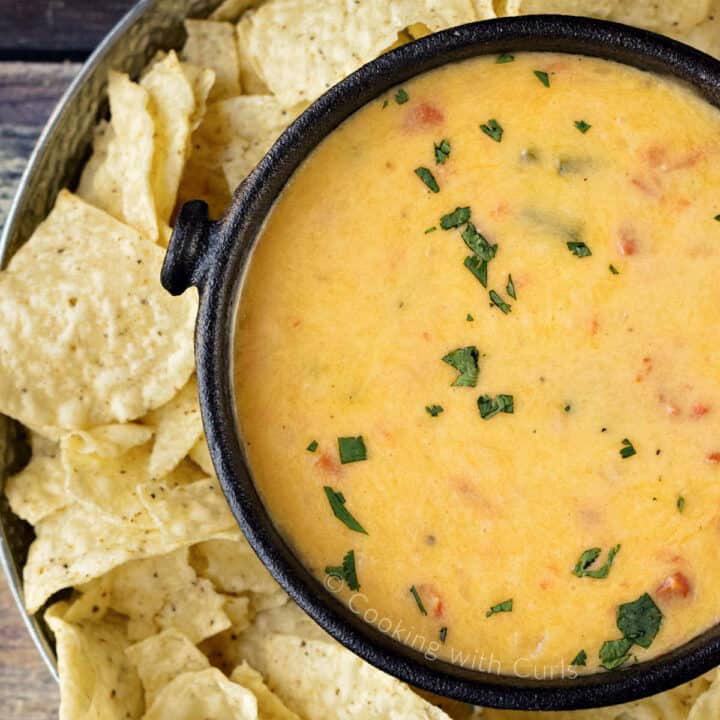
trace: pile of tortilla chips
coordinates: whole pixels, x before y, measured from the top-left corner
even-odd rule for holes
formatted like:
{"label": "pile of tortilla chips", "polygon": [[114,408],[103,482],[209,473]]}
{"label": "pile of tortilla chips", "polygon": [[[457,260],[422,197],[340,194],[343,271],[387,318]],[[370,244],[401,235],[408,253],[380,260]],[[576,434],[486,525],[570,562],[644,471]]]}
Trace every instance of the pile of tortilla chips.
{"label": "pile of tortilla chips", "polygon": [[[443,28],[502,15],[548,12],[580,13],[632,23],[678,37],[716,54],[720,53],[720,0],[442,0],[226,0],[209,20],[187,20],[187,42],[180,53],[159,54],[137,81],[114,71],[109,78],[110,119],[97,126],[92,154],[75,193],[62,191],[52,212],[0,276],[0,410],[28,426],[33,456],[25,469],[8,480],[5,490],[14,511],[33,525],[36,533],[24,572],[25,603],[32,613],[42,610],[56,637],[61,683],[60,717],[69,720],[195,720],[201,718],[284,720],[459,718],[534,718],[539,714],[484,710],[422,694],[372,667],[336,643],[303,614],[271,578],[240,533],[219,488],[203,437],[194,376],[193,329],[197,301],[192,291],[173,299],[159,286],[160,267],[178,205],[192,197],[206,200],[215,216],[223,211],[234,189],[293,118],[336,81],[389,48]],[[720,677],[713,673],[672,691],[618,708],[541,715],[550,718],[609,720],[720,719]]]}

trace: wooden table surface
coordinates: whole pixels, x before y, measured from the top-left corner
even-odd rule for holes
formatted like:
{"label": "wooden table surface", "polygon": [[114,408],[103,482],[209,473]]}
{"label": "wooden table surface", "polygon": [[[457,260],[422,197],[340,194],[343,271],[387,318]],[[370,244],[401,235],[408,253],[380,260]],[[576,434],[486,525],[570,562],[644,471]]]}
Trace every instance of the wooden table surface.
{"label": "wooden table surface", "polygon": [[[56,102],[78,70],[81,63],[118,19],[133,5],[133,0],[0,0],[0,227],[4,220],[17,183],[38,135]],[[57,717],[58,693],[56,685],[36,651],[24,627],[4,578],[0,578],[0,716],[5,720],[50,720]]]}

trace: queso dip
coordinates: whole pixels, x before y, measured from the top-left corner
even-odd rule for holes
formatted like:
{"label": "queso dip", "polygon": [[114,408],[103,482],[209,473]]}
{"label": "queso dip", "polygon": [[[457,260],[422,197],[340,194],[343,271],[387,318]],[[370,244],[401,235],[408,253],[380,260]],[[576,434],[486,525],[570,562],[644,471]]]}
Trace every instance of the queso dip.
{"label": "queso dip", "polygon": [[668,651],[707,629],[720,615],[720,112],[675,81],[607,61],[560,54],[510,54],[464,61],[424,74],[364,107],[335,130],[299,168],[271,211],[249,265],[239,306],[235,344],[237,412],[255,481],[279,530],[316,577],[368,622],[416,650],[476,669],[543,679],[625,666]]}

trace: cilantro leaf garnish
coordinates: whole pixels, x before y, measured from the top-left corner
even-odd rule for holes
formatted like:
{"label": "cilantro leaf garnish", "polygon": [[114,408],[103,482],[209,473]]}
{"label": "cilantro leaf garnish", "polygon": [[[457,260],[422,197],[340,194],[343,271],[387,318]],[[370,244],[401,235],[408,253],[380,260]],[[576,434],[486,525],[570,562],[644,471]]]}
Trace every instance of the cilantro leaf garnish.
{"label": "cilantro leaf garnish", "polygon": [[571,666],[586,666],[587,655],[584,649],[581,649],[570,663]]}
{"label": "cilantro leaf garnish", "polygon": [[617,275],[619,274],[619,272],[612,263],[609,266],[609,270],[612,274]]}
{"label": "cilantro leaf garnish", "polygon": [[409,97],[406,91],[401,87],[396,93],[394,97],[397,104],[401,105],[409,101]]}
{"label": "cilantro leaf garnish", "polygon": [[309,452],[314,453],[317,449],[319,445],[318,441],[314,440],[307,446],[306,450]]}
{"label": "cilantro leaf garnish", "polygon": [[504,130],[497,120],[491,118],[486,124],[482,124],[479,129],[493,140],[499,143],[502,141]]}
{"label": "cilantro leaf garnish", "polygon": [[506,292],[511,298],[515,300],[517,299],[516,292],[513,280],[511,274],[509,274],[506,286]]}
{"label": "cilantro leaf garnish", "polygon": [[454,211],[441,217],[440,221],[440,225],[443,230],[447,230],[458,227],[468,222],[471,215],[471,211],[470,207],[457,207]]}
{"label": "cilantro leaf garnish", "polygon": [[601,554],[601,548],[592,548],[583,552],[575,567],[572,572],[578,577],[588,577],[596,579],[603,579],[607,577],[612,566],[615,557],[622,547],[618,544],[613,547],[609,550],[607,559],[605,563],[602,567],[591,570],[590,568]]}
{"label": "cilantro leaf garnish", "polygon": [[676,504],[678,512],[682,513],[684,511],[685,505],[685,499],[683,496],[679,496]]}
{"label": "cilantro leaf garnish", "polygon": [[478,408],[481,418],[485,420],[489,419],[500,413],[514,414],[514,398],[512,395],[502,394],[493,398],[488,395],[480,396],[477,401]]}
{"label": "cilantro leaf garnish", "polygon": [[544,71],[534,70],[534,74],[538,79],[546,88],[550,88],[550,79],[548,73]]}
{"label": "cilantro leaf garnish", "polygon": [[637,453],[633,445],[629,439],[626,438],[622,440],[622,447],[619,452],[622,458],[625,459],[629,458],[637,454]]}
{"label": "cilantro leaf garnish", "polygon": [[436,417],[444,411],[444,407],[437,405],[430,405],[425,407],[426,412],[432,417]]}
{"label": "cilantro leaf garnish", "polygon": [[357,591],[361,588],[358,581],[355,562],[354,550],[350,550],[343,558],[342,565],[338,566],[328,566],[324,569],[327,574],[345,581],[350,590]]}
{"label": "cilantro leaf garnish", "polygon": [[367,535],[367,532],[347,509],[345,505],[346,500],[343,494],[335,491],[329,486],[324,486],[324,491],[334,515],[350,529],[354,531]]}
{"label": "cilantro leaf garnish", "polygon": [[503,64],[515,61],[514,55],[508,53],[504,53],[497,57],[496,64]]}
{"label": "cilantro leaf garnish", "polygon": [[568,248],[575,256],[580,257],[584,257],[591,256],[592,253],[588,246],[582,241],[569,241],[566,243]]}
{"label": "cilantro leaf garnish", "polygon": [[487,271],[488,265],[487,261],[482,259],[476,255],[465,257],[464,263],[465,267],[474,275],[485,288],[487,288]]}
{"label": "cilantro leaf garnish", "polygon": [[451,366],[460,373],[452,384],[453,387],[475,387],[479,374],[479,354],[478,349],[474,346],[459,348],[445,355],[441,360]]}
{"label": "cilantro leaf garnish", "polygon": [[447,635],[448,629],[447,627],[441,627],[439,633],[439,638],[442,643],[445,643]]}
{"label": "cilantro leaf garnish", "polygon": [[620,605],[617,610],[617,625],[625,638],[646,649],[649,648],[659,631],[663,618],[662,613],[649,594],[645,593],[635,601]]}
{"label": "cilantro leaf garnish", "polygon": [[499,294],[495,290],[491,290],[489,293],[491,304],[496,306],[505,314],[509,314],[511,311],[511,306],[505,302]]}
{"label": "cilantro leaf garnish", "polygon": [[338,438],[338,445],[341,462],[343,464],[359,461],[363,461],[367,459],[367,452],[362,435],[353,437],[342,437]]}
{"label": "cilantro leaf garnish", "polygon": [[497,245],[489,243],[483,235],[477,231],[474,225],[468,221],[465,229],[462,233],[462,238],[469,249],[483,260],[488,261],[492,260],[495,256],[497,252]]}
{"label": "cilantro leaf garnish", "polygon": [[414,172],[430,190],[434,193],[438,193],[440,190],[439,186],[435,178],[430,170],[424,167],[417,167]]}
{"label": "cilantro leaf garnish", "polygon": [[434,144],[434,149],[435,159],[437,164],[444,164],[448,158],[450,154],[451,150],[451,146],[448,140],[442,139],[439,144]]}
{"label": "cilantro leaf garnish", "polygon": [[509,599],[491,607],[486,613],[486,617],[490,617],[495,614],[499,613],[508,612],[512,612],[513,608],[513,599]]}
{"label": "cilantro leaf garnish", "polygon": [[630,650],[633,644],[631,640],[624,638],[604,642],[599,652],[602,667],[608,670],[616,669],[626,663],[630,658]]}
{"label": "cilantro leaf garnish", "polygon": [[584,134],[588,132],[588,131],[592,126],[583,120],[579,120],[581,121],[575,121],[575,126],[580,132]]}
{"label": "cilantro leaf garnish", "polygon": [[427,615],[427,612],[423,604],[419,594],[417,590],[414,585],[410,587],[410,592],[412,595],[418,608],[422,615]]}

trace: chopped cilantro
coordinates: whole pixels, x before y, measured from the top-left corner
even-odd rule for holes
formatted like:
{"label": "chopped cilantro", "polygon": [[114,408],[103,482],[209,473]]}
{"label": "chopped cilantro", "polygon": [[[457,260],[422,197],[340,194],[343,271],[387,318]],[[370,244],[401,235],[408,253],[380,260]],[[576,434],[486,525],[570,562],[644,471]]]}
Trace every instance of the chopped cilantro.
{"label": "chopped cilantro", "polygon": [[629,439],[626,438],[621,441],[623,446],[619,452],[622,458],[625,459],[629,458],[637,454],[635,449],[633,445]]}
{"label": "chopped cilantro", "polygon": [[511,306],[504,301],[501,297],[495,290],[491,290],[489,293],[491,304],[496,306],[505,314],[509,314],[511,311]]}
{"label": "chopped cilantro", "polygon": [[468,221],[465,229],[462,233],[462,238],[469,249],[483,260],[488,261],[492,260],[495,256],[497,252],[497,244],[490,244],[482,234],[478,232],[473,224]]}
{"label": "chopped cilantro", "polygon": [[350,590],[357,591],[361,588],[357,577],[355,562],[354,550],[350,550],[343,558],[342,565],[338,566],[328,566],[324,569],[327,574],[340,579],[346,582]]}
{"label": "chopped cilantro", "polygon": [[444,407],[437,405],[431,405],[425,407],[426,412],[431,416],[436,417],[444,411]]}
{"label": "chopped cilantro", "polygon": [[434,149],[435,159],[437,164],[444,164],[448,158],[450,154],[451,150],[451,146],[448,140],[442,139],[439,144],[434,144]]}
{"label": "chopped cilantro", "polygon": [[409,101],[409,97],[406,91],[402,88],[396,92],[395,97],[396,104],[401,105]]}
{"label": "chopped cilantro", "polygon": [[439,638],[442,643],[445,643],[447,635],[447,631],[448,631],[447,627],[441,627],[439,633]]}
{"label": "chopped cilantro", "polygon": [[514,55],[505,53],[497,57],[496,64],[504,64],[509,63],[514,61],[515,59]]}
{"label": "chopped cilantro", "polygon": [[458,227],[468,222],[471,215],[471,211],[470,207],[457,207],[454,211],[443,216],[440,221],[440,225],[443,230],[447,230]]}
{"label": "chopped cilantro", "polygon": [[629,660],[630,656],[629,652],[633,644],[631,640],[624,638],[604,642],[599,652],[602,667],[608,670],[613,670],[623,665]]}
{"label": "chopped cilantro", "polygon": [[469,312],[466,316],[466,321],[470,322],[474,321],[474,318]]}
{"label": "chopped cilantro", "polygon": [[488,264],[486,260],[483,260],[475,255],[465,257],[464,263],[465,267],[474,275],[485,288],[487,288],[487,268]]}
{"label": "chopped cilantro", "polygon": [[362,435],[353,437],[342,437],[338,438],[338,445],[341,462],[343,464],[359,461],[363,461],[367,459],[367,452]]}
{"label": "chopped cilantro", "polygon": [[621,546],[619,544],[614,546],[609,550],[607,560],[603,566],[592,570],[588,569],[593,565],[601,553],[601,548],[592,548],[583,552],[575,567],[572,572],[578,577],[588,577],[596,579],[603,579],[607,577],[612,566],[615,557],[620,550]]}
{"label": "chopped cilantro", "polygon": [[619,272],[612,263],[609,266],[609,270],[612,274],[617,275],[619,274]]}
{"label": "chopped cilantro", "polygon": [[714,219],[719,222],[720,222],[720,214],[716,215]]}
{"label": "chopped cilantro", "polygon": [[506,292],[512,299],[517,300],[516,292],[513,280],[511,274],[509,274],[506,286]]}
{"label": "chopped cilantro", "polygon": [[500,124],[494,119],[490,119],[486,124],[482,124],[479,129],[493,140],[499,143],[502,141],[504,130]]}
{"label": "chopped cilantro", "polygon": [[564,411],[567,413],[571,412],[572,408],[573,407],[569,404],[566,404],[564,407]]}
{"label": "chopped cilantro", "polygon": [[513,599],[509,599],[491,607],[486,613],[486,617],[490,617],[495,614],[499,613],[508,612],[512,612],[513,608]]}
{"label": "chopped cilantro", "polygon": [[677,509],[681,514],[684,510],[685,506],[685,499],[683,496],[679,496],[677,500],[676,507],[677,505]]}
{"label": "chopped cilantro", "polygon": [[478,349],[474,346],[467,347],[459,348],[445,355],[441,360],[451,366],[460,373],[451,386],[458,387],[476,387],[479,371],[479,354]]}
{"label": "chopped cilantro", "polygon": [[424,167],[418,167],[414,172],[430,190],[434,193],[438,193],[440,189],[438,184],[431,171]]}
{"label": "chopped cilantro", "polygon": [[617,612],[617,625],[624,637],[646,649],[652,644],[660,628],[663,618],[662,613],[649,595],[645,593],[635,601],[619,605]]}
{"label": "chopped cilantro", "polygon": [[548,73],[544,71],[534,70],[534,74],[538,79],[546,88],[550,88],[550,79]]}
{"label": "chopped cilantro", "polygon": [[479,397],[477,403],[479,412],[482,419],[487,420],[500,413],[514,414],[514,396],[503,394],[493,398],[487,394]]}
{"label": "chopped cilantro", "polygon": [[389,100],[387,99],[385,99],[382,105],[382,109],[383,109],[387,108],[389,104]]}
{"label": "chopped cilantro", "polygon": [[583,120],[575,121],[575,126],[580,132],[584,134],[588,132],[588,131],[592,126]]}
{"label": "chopped cilantro", "polygon": [[587,655],[584,649],[581,649],[570,663],[571,666],[586,666]]}
{"label": "chopped cilantro", "polygon": [[309,452],[314,453],[317,449],[319,445],[318,441],[314,440],[307,446],[306,450]]}
{"label": "chopped cilantro", "polygon": [[417,590],[414,585],[410,587],[410,592],[412,595],[418,608],[422,615],[427,615],[427,612],[423,604],[419,594]]}
{"label": "chopped cilantro", "polygon": [[429,234],[436,231],[437,229],[437,227],[435,226],[431,226],[424,231],[424,234]]}
{"label": "chopped cilantro", "polygon": [[334,515],[350,529],[354,531],[367,535],[368,533],[345,507],[345,498],[343,494],[335,491],[329,486],[324,486],[325,493]]}
{"label": "chopped cilantro", "polygon": [[566,243],[568,248],[575,256],[580,257],[584,257],[591,256],[592,253],[588,246],[582,241],[569,241]]}

